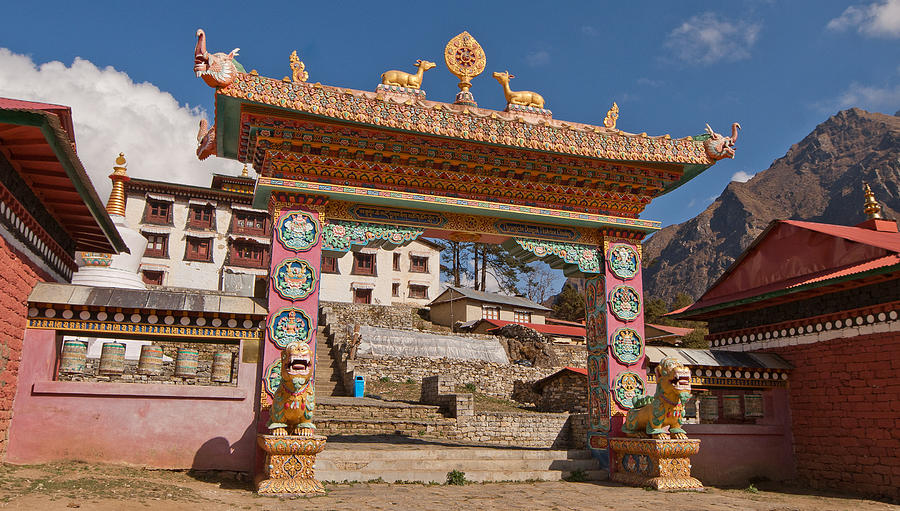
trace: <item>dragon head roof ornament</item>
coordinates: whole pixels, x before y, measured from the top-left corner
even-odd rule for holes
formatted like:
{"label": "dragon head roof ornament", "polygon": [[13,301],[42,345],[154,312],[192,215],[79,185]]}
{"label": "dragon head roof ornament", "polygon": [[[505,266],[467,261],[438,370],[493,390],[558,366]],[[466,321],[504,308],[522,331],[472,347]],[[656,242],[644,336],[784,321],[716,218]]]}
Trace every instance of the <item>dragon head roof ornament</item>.
{"label": "dragon head roof ornament", "polygon": [[740,123],[734,122],[732,125],[732,133],[731,137],[726,137],[713,131],[709,124],[706,124],[706,132],[710,137],[704,141],[704,146],[707,154],[710,158],[716,161],[726,158],[734,158],[735,152],[735,146],[738,136],[738,132],[741,128]]}
{"label": "dragon head roof ornament", "polygon": [[233,58],[238,55],[239,48],[235,48],[229,54],[221,53],[210,54],[206,49],[206,39],[205,32],[199,28],[196,33],[198,39],[194,53],[194,71],[197,77],[203,79],[209,86],[217,88],[225,87],[231,84],[238,72],[245,72],[244,68]]}

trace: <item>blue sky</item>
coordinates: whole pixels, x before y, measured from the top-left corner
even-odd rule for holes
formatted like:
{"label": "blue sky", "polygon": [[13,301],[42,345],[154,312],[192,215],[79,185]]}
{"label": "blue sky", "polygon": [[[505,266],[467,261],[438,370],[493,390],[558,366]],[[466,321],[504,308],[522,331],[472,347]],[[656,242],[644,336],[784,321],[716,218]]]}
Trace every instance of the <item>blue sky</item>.
{"label": "blue sky", "polygon": [[[599,124],[614,100],[620,106],[619,128],[629,132],[681,136],[703,133],[705,122],[725,134],[734,120],[743,125],[735,161],[724,160],[688,185],[655,201],[642,216],[668,224],[691,218],[707,206],[735,176],[741,180],[766,167],[831,114],[850,105],[893,114],[900,106],[900,0],[845,2],[825,0],[736,0],[729,2],[443,2],[439,3],[329,2],[48,2],[4,5],[0,54],[0,95],[73,105],[79,148],[92,176],[105,176],[117,151],[128,153],[131,175],[208,184],[210,171],[236,172],[234,165],[215,160],[202,166],[191,160],[197,119],[213,113],[213,91],[191,73],[196,28],[205,28],[210,52],[240,48],[239,62],[272,78],[289,75],[288,56],[296,48],[313,82],[373,91],[385,69],[411,70],[415,59],[435,60],[439,66],[425,75],[423,86],[429,100],[451,101],[457,89],[441,58],[446,41],[466,29],[485,47],[487,71],[473,82],[473,92],[481,107],[503,109],[505,101],[490,71],[508,70],[516,75],[511,88],[539,91],[557,119]],[[102,196],[108,185],[96,182]]]}

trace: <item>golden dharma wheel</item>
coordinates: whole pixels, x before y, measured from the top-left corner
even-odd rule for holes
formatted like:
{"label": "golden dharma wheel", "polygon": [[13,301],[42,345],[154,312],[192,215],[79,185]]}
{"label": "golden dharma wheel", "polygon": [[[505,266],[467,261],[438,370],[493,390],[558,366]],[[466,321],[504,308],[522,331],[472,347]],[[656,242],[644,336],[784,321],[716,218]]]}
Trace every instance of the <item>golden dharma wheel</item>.
{"label": "golden dharma wheel", "polygon": [[486,57],[484,51],[478,42],[468,32],[464,31],[450,40],[445,47],[445,62],[448,68],[460,81],[459,86],[462,91],[467,91],[471,85],[471,79],[482,73],[486,65]]}

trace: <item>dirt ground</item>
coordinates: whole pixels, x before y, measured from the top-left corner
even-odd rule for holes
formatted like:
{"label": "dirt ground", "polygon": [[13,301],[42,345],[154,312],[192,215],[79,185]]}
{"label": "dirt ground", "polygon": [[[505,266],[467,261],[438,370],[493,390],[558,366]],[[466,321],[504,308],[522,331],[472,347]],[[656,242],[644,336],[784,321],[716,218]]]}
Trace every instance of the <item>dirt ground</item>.
{"label": "dirt ground", "polygon": [[326,485],[328,494],[309,498],[283,498],[261,497],[252,492],[250,484],[225,474],[202,474],[173,471],[145,470],[127,467],[69,462],[35,466],[0,465],[0,509],[53,511],[77,509],[107,511],[157,509],[178,510],[350,510],[354,511],[392,509],[438,510],[461,509],[486,510],[643,510],[666,511],[691,510],[729,510],[806,511],[819,510],[852,511],[899,510],[900,506],[837,495],[826,495],[782,488],[777,491],[762,486],[758,491],[711,489],[704,493],[663,493],[605,483],[554,482],[470,484],[464,486],[370,483]]}

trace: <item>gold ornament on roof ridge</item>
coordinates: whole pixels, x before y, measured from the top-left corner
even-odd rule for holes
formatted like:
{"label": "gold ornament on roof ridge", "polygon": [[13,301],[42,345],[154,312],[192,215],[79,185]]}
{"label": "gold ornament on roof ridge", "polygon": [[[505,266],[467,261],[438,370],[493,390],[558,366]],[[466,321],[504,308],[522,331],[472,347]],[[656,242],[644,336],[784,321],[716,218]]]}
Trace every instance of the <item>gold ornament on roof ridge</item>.
{"label": "gold ornament on roof ridge", "polygon": [[295,83],[306,82],[308,78],[308,72],[305,71],[305,65],[299,58],[295,49],[290,56],[290,66],[292,70],[292,81]]}
{"label": "gold ornament on roof ridge", "polygon": [[867,216],[867,219],[882,219],[881,211],[882,209],[874,194],[867,183],[864,183],[864,194],[865,198],[864,211]]}
{"label": "gold ornament on roof ridge", "polygon": [[603,123],[604,127],[611,129],[615,129],[616,127],[617,120],[619,116],[619,108],[615,101],[607,113]]}
{"label": "gold ornament on roof ridge", "polygon": [[469,92],[471,85],[471,79],[476,77],[484,71],[486,64],[486,57],[482,47],[468,32],[464,31],[450,40],[445,47],[445,62],[450,72],[460,80],[458,86],[462,92]]}
{"label": "gold ornament on roof ridge", "polygon": [[436,63],[419,59],[415,64],[417,71],[416,73],[409,73],[397,70],[390,70],[385,72],[381,75],[382,85],[393,86],[416,89],[420,89],[424,72],[436,67]]}
{"label": "gold ornament on roof ridge", "polygon": [[124,188],[124,183],[129,180],[127,175],[126,160],[124,153],[120,152],[118,156],[115,160],[115,166],[113,166],[113,172],[109,177],[112,182],[112,189],[106,207],[108,214],[112,215],[125,216],[125,206],[126,200]]}

